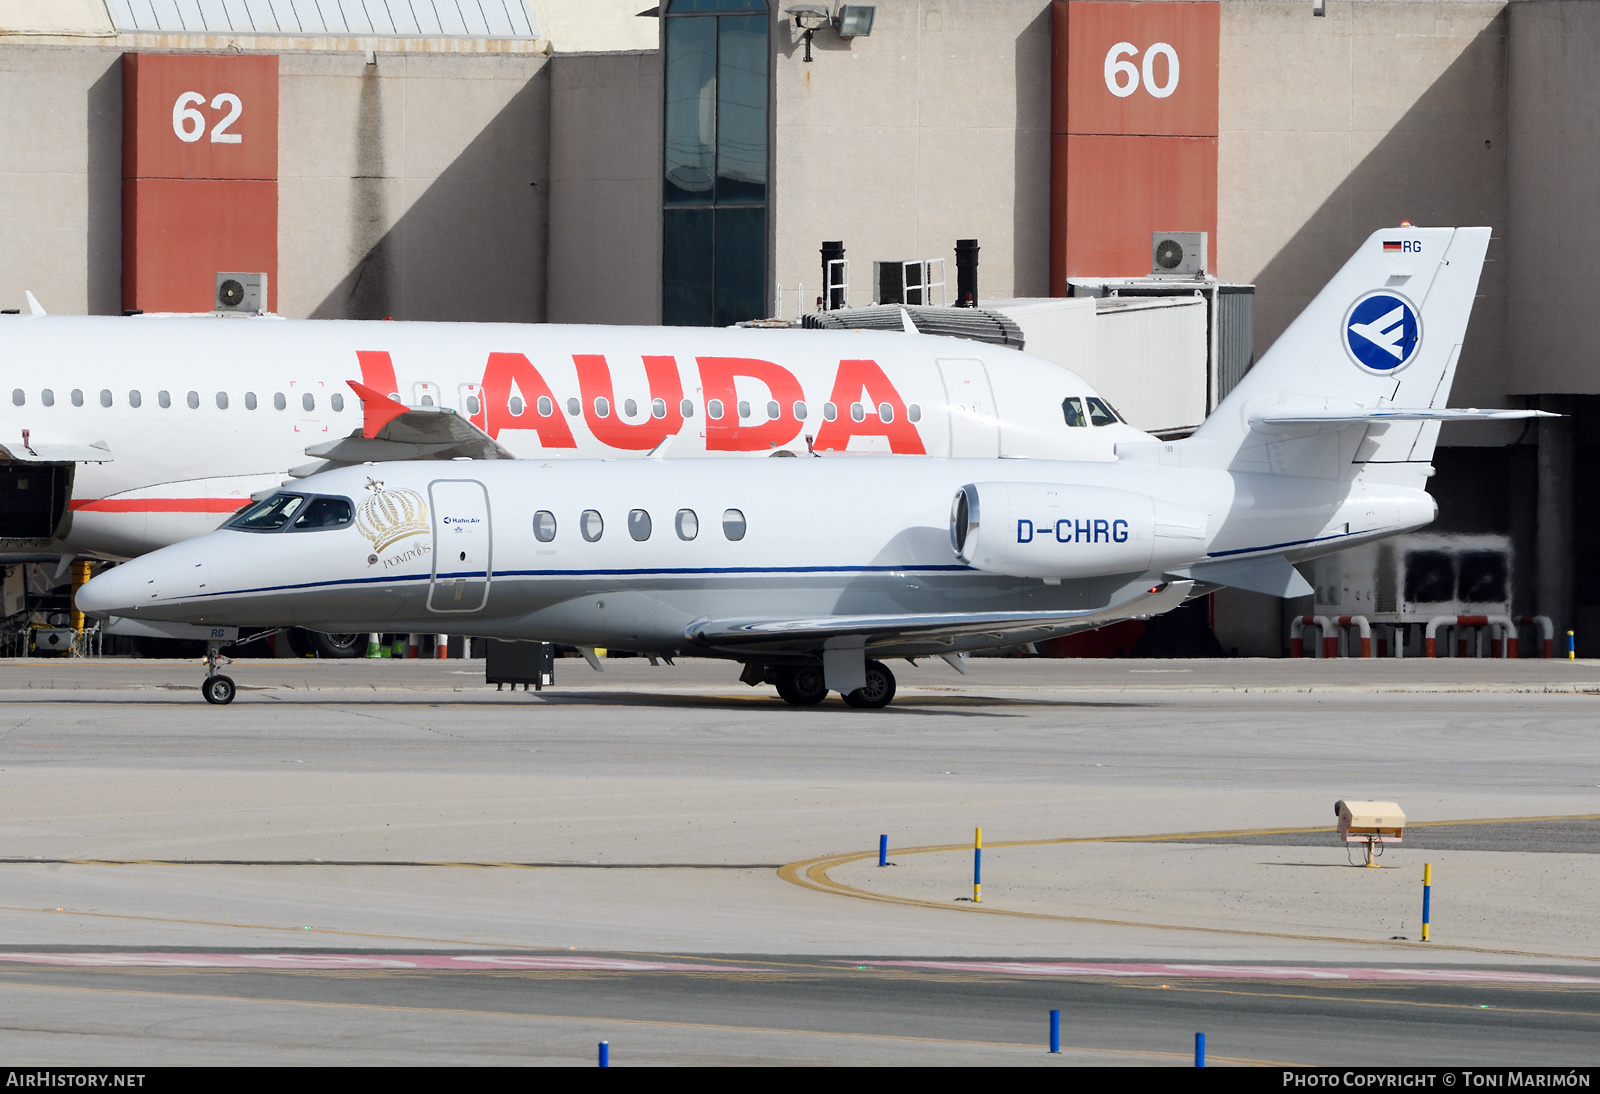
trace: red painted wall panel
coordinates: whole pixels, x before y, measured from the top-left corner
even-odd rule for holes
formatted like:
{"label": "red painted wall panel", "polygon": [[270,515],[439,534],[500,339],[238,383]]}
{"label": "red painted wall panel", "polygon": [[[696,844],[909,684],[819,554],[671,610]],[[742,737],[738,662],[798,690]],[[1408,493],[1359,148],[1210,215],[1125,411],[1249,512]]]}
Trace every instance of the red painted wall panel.
{"label": "red painted wall panel", "polygon": [[269,56],[129,54],[124,56],[124,308],[152,311],[210,311],[216,271],[265,271],[268,275],[269,309],[277,309],[278,57]]}
{"label": "red painted wall panel", "polygon": [[270,309],[276,310],[277,182],[265,180],[124,179],[123,207],[124,247],[123,294],[126,307],[150,311],[204,312],[212,310],[216,271],[267,271]]}
{"label": "red painted wall panel", "polygon": [[1216,239],[1217,209],[1217,137],[1072,136],[1055,139],[1064,144],[1066,168],[1070,182],[1067,197],[1067,243],[1064,276],[1143,276],[1151,271],[1150,232],[1166,230],[1199,230],[1208,232],[1210,242]]}
{"label": "red painted wall panel", "polygon": [[1217,136],[1218,122],[1218,73],[1220,6],[1217,2],[1101,2],[1078,0],[1067,5],[1067,133],[1080,134]]}
{"label": "red painted wall panel", "polygon": [[1051,292],[1064,295],[1068,276],[1139,276],[1150,273],[1150,232],[1162,230],[1201,230],[1210,233],[1210,266],[1216,267],[1219,4],[1214,0],[1142,0],[1135,2],[1056,0],[1052,6],[1052,127]]}

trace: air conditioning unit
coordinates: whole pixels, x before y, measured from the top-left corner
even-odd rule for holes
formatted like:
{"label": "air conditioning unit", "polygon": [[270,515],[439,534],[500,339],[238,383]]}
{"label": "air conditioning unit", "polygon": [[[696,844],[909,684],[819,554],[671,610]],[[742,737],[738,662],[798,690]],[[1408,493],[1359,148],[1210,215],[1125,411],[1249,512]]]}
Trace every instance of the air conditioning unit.
{"label": "air conditioning unit", "polygon": [[268,275],[263,272],[246,273],[242,272],[217,272],[215,276],[214,315],[260,315],[266,313],[268,298]]}
{"label": "air conditioning unit", "polygon": [[1193,278],[1204,277],[1207,271],[1207,232],[1152,232],[1152,276],[1164,276]]}

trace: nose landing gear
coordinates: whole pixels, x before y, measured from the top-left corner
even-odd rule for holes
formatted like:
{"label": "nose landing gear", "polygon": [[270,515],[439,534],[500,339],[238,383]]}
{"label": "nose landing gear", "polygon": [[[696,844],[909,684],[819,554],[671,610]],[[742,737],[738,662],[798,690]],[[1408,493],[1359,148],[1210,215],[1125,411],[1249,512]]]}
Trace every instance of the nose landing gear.
{"label": "nose landing gear", "polygon": [[232,679],[218,671],[219,664],[232,664],[230,660],[220,655],[221,641],[208,641],[205,659],[207,673],[201,688],[204,699],[209,703],[215,705],[226,705],[232,702],[236,694],[236,685]]}

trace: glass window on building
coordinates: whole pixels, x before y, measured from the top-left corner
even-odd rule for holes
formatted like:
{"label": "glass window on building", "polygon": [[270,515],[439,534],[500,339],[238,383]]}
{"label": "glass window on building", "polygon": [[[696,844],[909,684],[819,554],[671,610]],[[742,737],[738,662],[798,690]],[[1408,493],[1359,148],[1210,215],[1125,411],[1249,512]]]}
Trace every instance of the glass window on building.
{"label": "glass window on building", "polygon": [[726,325],[767,315],[767,189],[769,113],[769,17],[765,0],[669,0],[664,16],[665,82],[663,229],[663,322],[669,325]]}

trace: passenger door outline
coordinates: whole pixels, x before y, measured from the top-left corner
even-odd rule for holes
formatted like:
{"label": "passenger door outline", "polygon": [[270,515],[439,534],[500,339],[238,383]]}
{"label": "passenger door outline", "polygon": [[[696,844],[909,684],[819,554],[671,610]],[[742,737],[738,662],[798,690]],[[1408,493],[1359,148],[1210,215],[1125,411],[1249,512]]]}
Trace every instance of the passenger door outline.
{"label": "passenger door outline", "polygon": [[427,610],[441,614],[461,614],[477,612],[485,607],[492,579],[492,529],[489,498],[484,484],[474,479],[438,479],[428,485],[433,547]]}

